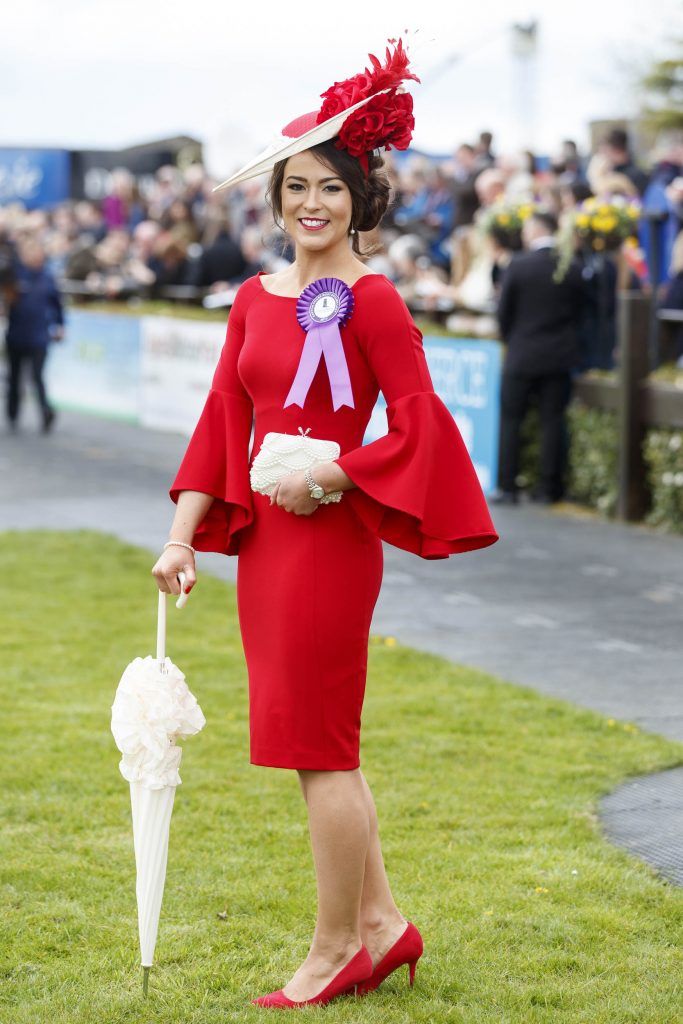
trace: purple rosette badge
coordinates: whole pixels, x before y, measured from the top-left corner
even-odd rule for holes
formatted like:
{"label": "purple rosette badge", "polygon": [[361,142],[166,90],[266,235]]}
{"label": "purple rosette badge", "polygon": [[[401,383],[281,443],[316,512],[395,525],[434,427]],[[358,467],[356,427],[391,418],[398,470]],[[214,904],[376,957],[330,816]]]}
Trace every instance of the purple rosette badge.
{"label": "purple rosette badge", "polygon": [[345,324],[353,312],[354,294],[346,283],[337,278],[325,277],[315,281],[305,288],[297,300],[297,318],[306,335],[296,375],[284,404],[285,408],[294,403],[302,408],[322,356],[324,357],[330,382],[334,411],[344,405],[354,408],[351,383],[342,340],[339,328]]}

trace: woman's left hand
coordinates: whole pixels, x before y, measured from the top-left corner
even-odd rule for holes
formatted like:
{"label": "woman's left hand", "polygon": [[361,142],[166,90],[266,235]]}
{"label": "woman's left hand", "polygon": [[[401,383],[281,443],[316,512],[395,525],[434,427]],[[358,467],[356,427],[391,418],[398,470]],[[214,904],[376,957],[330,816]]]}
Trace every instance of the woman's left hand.
{"label": "woman's left hand", "polygon": [[311,515],[318,507],[321,501],[311,497],[304,473],[300,471],[281,478],[276,484],[270,496],[271,505],[276,504],[288,511],[293,512],[298,515]]}

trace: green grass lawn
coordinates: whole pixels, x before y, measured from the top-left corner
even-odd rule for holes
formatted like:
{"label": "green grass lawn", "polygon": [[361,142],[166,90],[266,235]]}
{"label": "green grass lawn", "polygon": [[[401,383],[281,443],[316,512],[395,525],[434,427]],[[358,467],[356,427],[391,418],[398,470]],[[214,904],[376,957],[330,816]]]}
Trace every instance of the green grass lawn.
{"label": "green grass lawn", "polygon": [[[186,743],[172,826],[166,891],[148,1000],[141,998],[129,795],[109,726],[111,705],[120,675],[133,656],[155,653],[157,591],[150,571],[154,556],[100,533],[10,532],[0,534],[3,751],[0,759],[2,910],[1,1024],[92,1024],[257,1021],[274,1012],[250,1005],[249,998],[284,985],[306,954],[315,920],[315,885],[304,805],[295,772],[249,765],[246,679],[233,588],[203,574],[184,610],[169,602],[169,655],[183,670],[208,719],[205,731]],[[330,1021],[597,1024],[676,1024],[681,1021],[683,893],[603,838],[596,815],[597,799],[627,776],[683,763],[683,746],[447,661],[373,637],[364,715],[362,766],[376,797],[388,872],[400,908],[422,931],[426,948],[411,991],[404,967],[363,1000],[346,999],[294,1012]]]}

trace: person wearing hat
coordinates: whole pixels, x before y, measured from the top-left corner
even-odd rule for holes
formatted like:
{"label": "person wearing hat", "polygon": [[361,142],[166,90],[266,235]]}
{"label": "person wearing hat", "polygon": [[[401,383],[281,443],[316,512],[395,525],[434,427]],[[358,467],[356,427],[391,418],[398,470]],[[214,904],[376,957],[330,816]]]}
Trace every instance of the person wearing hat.
{"label": "person wearing hat", "polygon": [[[292,120],[274,144],[217,188],[270,172],[267,194],[276,220],[291,239],[296,253],[292,265],[271,275],[260,271],[242,282],[231,309],[225,342],[206,403],[169,492],[177,508],[166,547],[152,570],[161,591],[179,593],[178,571],[186,571],[190,588],[196,580],[194,549],[238,555],[237,593],[239,620],[249,679],[250,763],[297,770],[307,809],[317,879],[318,915],[308,957],[283,988],[251,1000],[256,1005],[283,1008],[326,1002],[339,995],[370,992],[395,968],[408,964],[410,984],[424,943],[418,929],[396,907],[384,867],[374,800],[360,767],[359,744],[371,618],[382,581],[383,540],[429,560],[488,546],[498,540],[478,478],[452,414],[434,391],[419,331],[391,280],[366,268],[359,235],[378,226],[391,197],[380,148],[408,148],[413,126],[412,97],[400,87],[413,75],[400,39],[383,63],[370,54],[371,67],[323,92],[321,109]],[[268,496],[250,486],[274,438],[299,455],[309,433],[316,443],[338,443],[340,455],[279,476]],[[365,446],[362,440],[380,389],[387,403],[388,433]]]}

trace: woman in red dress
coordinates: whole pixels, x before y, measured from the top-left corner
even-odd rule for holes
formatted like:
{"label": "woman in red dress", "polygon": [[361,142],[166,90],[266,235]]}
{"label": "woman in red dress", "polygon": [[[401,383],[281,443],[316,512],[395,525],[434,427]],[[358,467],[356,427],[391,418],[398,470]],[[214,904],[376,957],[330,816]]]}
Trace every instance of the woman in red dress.
{"label": "woman in red dress", "polygon": [[[226,339],[207,400],[169,494],[178,505],[166,549],[152,570],[162,590],[179,593],[178,571],[185,570],[190,588],[195,581],[194,549],[238,554],[237,587],[239,621],[249,679],[250,763],[297,770],[307,808],[318,886],[318,916],[308,957],[283,988],[251,1002],[280,1008],[327,1001],[345,992],[369,992],[400,964],[408,964],[411,984],[423,944],[418,928],[401,914],[393,898],[383,863],[374,800],[360,767],[359,746],[371,619],[382,581],[383,540],[431,560],[490,545],[498,539],[479,481],[454,419],[433,388],[418,329],[390,279],[365,268],[357,235],[379,225],[391,192],[378,145],[408,146],[412,118],[399,80],[411,76],[400,40],[395,53],[363,77],[366,99],[322,120],[325,107],[286,126],[278,160],[271,153],[224,184],[272,169],[268,193],[275,217],[293,241],[296,259],[284,272],[256,275],[241,284],[230,313]],[[322,279],[333,279],[348,297],[352,312],[338,330],[351,389],[346,402],[338,403],[327,359],[321,357],[298,404],[287,400],[301,365],[306,333],[297,314],[301,292]],[[310,430],[311,437],[339,442],[340,457],[279,479],[270,497],[250,490],[250,467],[268,431],[293,435]],[[367,445],[361,443],[380,389],[387,403],[388,434]],[[380,104],[393,115],[393,132],[377,127]],[[371,131],[356,120],[372,108]],[[341,501],[321,501],[329,492],[341,492]],[[335,83],[337,103],[344,83]]]}

